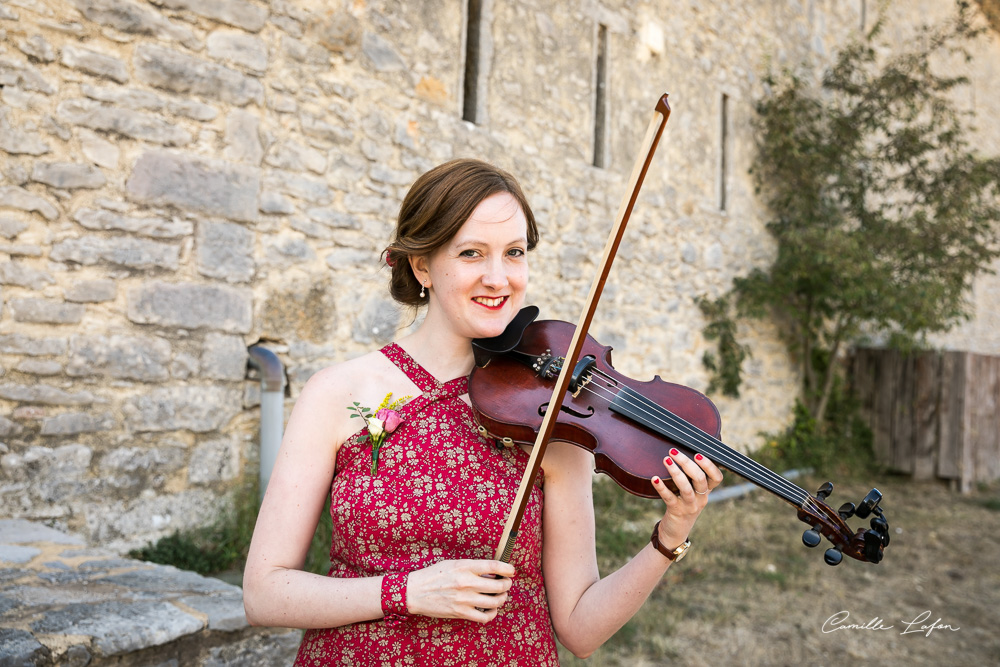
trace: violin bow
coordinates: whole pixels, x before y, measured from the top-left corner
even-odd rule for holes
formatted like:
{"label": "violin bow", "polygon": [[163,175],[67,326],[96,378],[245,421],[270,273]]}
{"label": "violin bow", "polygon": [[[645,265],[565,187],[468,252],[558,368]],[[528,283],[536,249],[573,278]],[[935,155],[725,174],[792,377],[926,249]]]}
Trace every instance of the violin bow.
{"label": "violin bow", "polygon": [[509,563],[524,512],[546,448],[553,431],[572,377],[573,370],[582,350],[592,319],[638,195],[670,113],[668,94],[663,94],[658,101],[644,137],[639,156],[634,164],[626,191],[604,250],[603,256],[568,349],[551,397],[533,446],[511,511],[508,517],[495,554],[495,559]]}

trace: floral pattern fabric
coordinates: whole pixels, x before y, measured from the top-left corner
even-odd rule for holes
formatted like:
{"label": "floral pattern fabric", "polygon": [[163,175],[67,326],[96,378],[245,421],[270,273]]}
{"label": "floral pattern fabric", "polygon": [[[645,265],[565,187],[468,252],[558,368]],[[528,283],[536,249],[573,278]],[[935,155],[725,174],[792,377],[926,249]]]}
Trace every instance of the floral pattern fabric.
{"label": "floral pattern fabric", "polygon": [[[450,559],[492,559],[529,456],[519,448],[498,448],[494,441],[479,434],[471,408],[460,398],[468,392],[465,376],[441,384],[394,342],[381,350],[423,393],[399,409],[403,422],[381,447],[377,476],[371,476],[371,444],[365,440],[366,429],[350,437],[339,449],[331,492],[332,540],[330,577],[356,578],[407,573]],[[407,615],[306,632],[295,663],[299,666],[359,665],[379,667],[494,665],[533,667],[559,665],[541,571],[542,474],[538,474],[510,560],[517,570],[508,600],[493,621],[483,624],[463,620]]]}

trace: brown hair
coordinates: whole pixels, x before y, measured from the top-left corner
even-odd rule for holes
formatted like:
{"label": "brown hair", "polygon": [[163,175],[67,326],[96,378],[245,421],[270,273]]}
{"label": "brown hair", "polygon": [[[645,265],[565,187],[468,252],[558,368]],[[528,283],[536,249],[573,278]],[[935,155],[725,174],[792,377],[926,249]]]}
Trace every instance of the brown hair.
{"label": "brown hair", "polygon": [[398,217],[394,237],[383,256],[391,268],[390,293],[395,300],[406,305],[419,306],[427,300],[420,297],[421,285],[413,274],[409,262],[409,256],[426,256],[450,242],[481,202],[494,194],[508,193],[514,197],[524,214],[527,222],[527,248],[532,250],[538,242],[538,231],[533,213],[516,179],[506,171],[477,159],[456,159],[437,166],[419,177],[409,190],[402,203]]}

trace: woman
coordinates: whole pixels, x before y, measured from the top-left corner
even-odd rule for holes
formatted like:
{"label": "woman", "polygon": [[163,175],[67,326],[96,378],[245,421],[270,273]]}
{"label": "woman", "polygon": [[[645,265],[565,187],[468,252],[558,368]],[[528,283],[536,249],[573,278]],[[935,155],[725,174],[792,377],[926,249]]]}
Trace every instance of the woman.
{"label": "woman", "polygon": [[[708,459],[693,460],[673,450],[663,466],[679,493],[670,492],[659,477],[652,479],[666,507],[649,544],[622,568],[601,580],[596,561],[591,481],[593,456],[567,443],[550,443],[509,564],[491,560],[528,457],[520,448],[506,449],[480,435],[468,402],[466,378],[473,367],[472,339],[499,335],[523,304],[528,278],[527,253],[539,239],[534,217],[516,180],[506,172],[477,160],[454,160],[421,176],[404,199],[386,261],[391,267],[390,292],[400,303],[428,307],[419,329],[382,349],[319,372],[306,384],[290,418],[256,526],[245,573],[245,606],[250,623],[308,629],[297,658],[298,665],[558,665],[555,637],[577,656],[589,656],[636,612],[685,544],[693,525],[723,475]],[[300,571],[328,492],[333,520],[332,569],[328,578]],[[396,413],[362,409],[405,401]]]}

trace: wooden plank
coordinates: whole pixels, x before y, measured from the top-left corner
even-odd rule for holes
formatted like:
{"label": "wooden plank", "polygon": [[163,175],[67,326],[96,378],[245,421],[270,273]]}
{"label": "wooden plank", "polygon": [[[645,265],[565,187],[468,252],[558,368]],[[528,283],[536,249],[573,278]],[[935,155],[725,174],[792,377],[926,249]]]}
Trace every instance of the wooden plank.
{"label": "wooden plank", "polygon": [[962,442],[964,438],[964,397],[965,379],[964,352],[947,351],[942,354],[941,365],[941,385],[939,406],[937,476],[947,479],[959,479],[961,475],[961,462]]}
{"label": "wooden plank", "polygon": [[912,473],[914,468],[914,417],[913,413],[914,397],[914,355],[906,355],[899,353],[895,353],[895,367],[896,372],[894,382],[894,402],[892,440],[892,466],[895,470],[906,473]]}
{"label": "wooden plank", "polygon": [[877,461],[886,465],[892,465],[892,419],[894,400],[894,354],[890,351],[884,351],[878,357],[873,359],[875,371],[874,382],[875,391],[874,400],[874,409],[872,429],[873,433],[873,446]]}
{"label": "wooden plank", "polygon": [[974,421],[973,416],[975,408],[975,393],[973,389],[973,384],[970,380],[973,372],[970,353],[963,353],[963,384],[962,391],[963,399],[962,422],[962,437],[960,441],[959,462],[960,471],[959,484],[960,493],[967,493],[971,491],[974,477],[973,446],[975,436],[972,431]]}
{"label": "wooden plank", "polygon": [[970,468],[968,476],[968,484],[993,481],[999,477],[997,460],[999,423],[997,394],[1000,389],[1000,359],[976,354],[969,354],[968,399],[967,410],[969,414],[969,423],[967,463]]}
{"label": "wooden plank", "polygon": [[937,353],[923,353],[915,356],[914,377],[914,427],[913,472],[914,478],[924,480],[933,478],[937,468],[938,440],[938,408],[940,397],[941,354]]}

